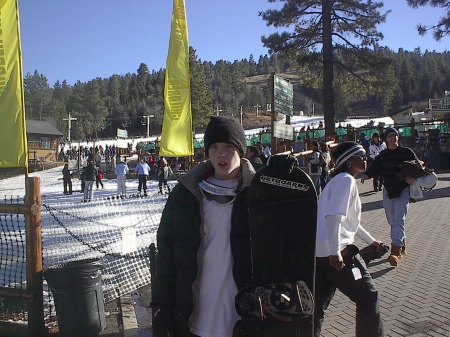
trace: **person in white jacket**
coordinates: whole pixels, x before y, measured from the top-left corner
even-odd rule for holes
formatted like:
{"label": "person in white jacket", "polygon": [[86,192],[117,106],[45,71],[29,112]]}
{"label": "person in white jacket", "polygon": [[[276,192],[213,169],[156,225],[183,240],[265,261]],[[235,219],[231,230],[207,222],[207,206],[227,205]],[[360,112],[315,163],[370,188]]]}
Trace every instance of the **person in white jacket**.
{"label": "person in white jacket", "polygon": [[122,196],[126,196],[126,179],[129,172],[129,168],[126,162],[122,161],[119,156],[118,160],[117,158],[118,163],[115,169],[115,173],[117,177],[117,191],[118,195]]}
{"label": "person in white jacket", "polygon": [[383,250],[382,243],[374,239],[361,225],[361,203],[355,178],[356,174],[364,172],[366,168],[366,153],[363,147],[354,142],[345,142],[338,145],[332,154],[335,165],[335,173],[320,195],[318,206],[316,246],[315,312],[314,323],[314,336],[319,337],[325,311],[332,299],[337,288],[356,304],[356,337],[378,337],[383,336],[383,326],[380,315],[377,290],[365,263],[354,244],[355,236],[357,236],[369,245],[375,246],[377,251]]}

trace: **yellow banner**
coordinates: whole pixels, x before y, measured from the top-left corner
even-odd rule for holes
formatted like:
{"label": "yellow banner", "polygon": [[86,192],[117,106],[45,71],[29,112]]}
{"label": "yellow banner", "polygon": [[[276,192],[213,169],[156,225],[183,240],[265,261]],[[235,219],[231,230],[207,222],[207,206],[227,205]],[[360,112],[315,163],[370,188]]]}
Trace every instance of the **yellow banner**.
{"label": "yellow banner", "polygon": [[160,156],[171,157],[192,156],[194,152],[193,145],[192,120],[191,108],[190,85],[189,58],[189,49],[186,17],[184,0],[174,0],[173,7],[171,30],[169,49],[166,66],[164,96],[164,107],[165,107],[160,146]]}
{"label": "yellow banner", "polygon": [[21,56],[19,18],[17,0],[0,0],[0,122],[0,168],[6,168],[23,167],[27,168],[28,164],[28,159],[23,91],[23,82]]}

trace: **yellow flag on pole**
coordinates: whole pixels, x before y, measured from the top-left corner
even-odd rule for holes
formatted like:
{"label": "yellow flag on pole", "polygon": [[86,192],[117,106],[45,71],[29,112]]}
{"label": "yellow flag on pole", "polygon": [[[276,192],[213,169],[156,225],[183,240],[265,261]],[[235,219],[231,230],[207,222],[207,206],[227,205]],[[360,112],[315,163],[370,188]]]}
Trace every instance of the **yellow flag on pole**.
{"label": "yellow flag on pole", "polygon": [[27,168],[28,164],[28,157],[26,133],[24,99],[20,39],[19,17],[17,0],[0,0],[0,115],[1,119],[0,128],[0,168],[6,168],[23,167]]}
{"label": "yellow flag on pole", "polygon": [[194,154],[193,147],[192,120],[190,88],[189,53],[188,37],[185,4],[185,0],[174,0],[173,4],[173,8],[169,49],[166,66],[164,96],[164,115],[160,146],[160,156],[172,157],[191,156]]}

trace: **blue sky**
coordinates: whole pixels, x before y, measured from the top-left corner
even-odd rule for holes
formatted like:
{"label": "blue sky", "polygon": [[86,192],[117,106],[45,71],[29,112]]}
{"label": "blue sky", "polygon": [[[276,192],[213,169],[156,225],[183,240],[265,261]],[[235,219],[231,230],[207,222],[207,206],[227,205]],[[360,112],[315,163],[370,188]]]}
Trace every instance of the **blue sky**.
{"label": "blue sky", "polygon": [[[32,73],[36,70],[48,78],[49,84],[66,79],[72,85],[78,80],[86,82],[97,77],[107,78],[114,74],[135,73],[140,63],[146,63],[150,70],[165,68],[171,24],[172,0],[39,0],[19,0],[24,73]],[[189,44],[196,49],[198,57],[202,60],[214,62],[221,59],[232,61],[247,58],[252,54],[256,60],[268,52],[261,42],[261,36],[275,32],[274,28],[267,27],[262,19],[258,16],[258,12],[274,6],[265,0],[186,0],[186,6],[189,35]],[[439,42],[433,40],[431,34],[424,37],[418,35],[415,27],[419,23],[435,23],[442,14],[442,10],[426,7],[415,10],[408,7],[405,0],[384,0],[385,8],[393,10],[385,23],[379,27],[385,38],[380,44],[397,51],[399,47],[410,51],[419,46],[422,51],[429,50],[444,51],[449,49],[450,38],[445,38]]]}

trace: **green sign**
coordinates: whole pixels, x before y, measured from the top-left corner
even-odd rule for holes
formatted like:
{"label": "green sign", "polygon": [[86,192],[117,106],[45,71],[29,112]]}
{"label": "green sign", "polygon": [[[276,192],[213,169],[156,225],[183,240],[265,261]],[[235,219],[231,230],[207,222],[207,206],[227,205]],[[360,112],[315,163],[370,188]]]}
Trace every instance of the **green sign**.
{"label": "green sign", "polygon": [[120,138],[128,138],[128,134],[127,130],[123,130],[118,128],[117,131],[117,137]]}
{"label": "green sign", "polygon": [[284,114],[289,116],[293,116],[293,84],[274,74],[274,112]]}

